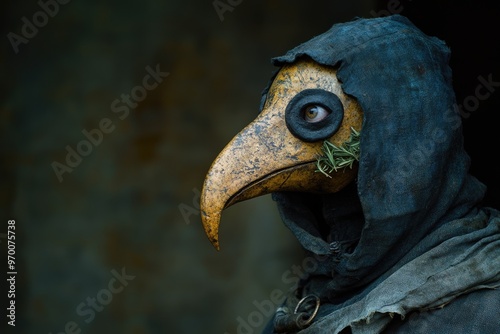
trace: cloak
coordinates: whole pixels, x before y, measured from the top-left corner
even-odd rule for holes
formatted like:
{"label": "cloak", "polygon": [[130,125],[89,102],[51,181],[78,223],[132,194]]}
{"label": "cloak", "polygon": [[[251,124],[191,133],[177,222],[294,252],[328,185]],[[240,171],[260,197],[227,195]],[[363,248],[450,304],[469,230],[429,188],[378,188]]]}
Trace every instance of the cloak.
{"label": "cloak", "polygon": [[[443,41],[426,35],[403,16],[395,15],[389,17],[368,19],[359,18],[350,22],[332,25],[331,29],[272,60],[273,64],[279,67],[307,57],[320,64],[335,67],[344,92],[357,100],[363,109],[358,175],[354,183],[337,193],[321,195],[297,192],[278,192],[273,194],[283,220],[316,265],[299,284],[298,299],[311,294],[319,297],[320,307],[312,323],[298,333],[378,333],[382,332],[449,333],[500,333],[500,212],[495,209],[480,206],[486,187],[469,173],[469,158],[463,147],[461,122],[452,85],[452,73],[448,63],[450,51]],[[264,332],[273,334],[273,320]]]}

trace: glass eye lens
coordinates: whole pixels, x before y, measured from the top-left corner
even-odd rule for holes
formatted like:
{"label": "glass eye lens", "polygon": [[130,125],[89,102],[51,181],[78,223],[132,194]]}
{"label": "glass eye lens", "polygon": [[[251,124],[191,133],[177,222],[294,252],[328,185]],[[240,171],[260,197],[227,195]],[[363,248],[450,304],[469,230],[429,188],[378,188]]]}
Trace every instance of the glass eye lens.
{"label": "glass eye lens", "polygon": [[306,122],[311,123],[315,123],[319,122],[327,117],[330,113],[327,109],[319,105],[308,105],[304,110],[304,118]]}
{"label": "glass eye lens", "polygon": [[318,89],[305,89],[296,94],[289,102],[285,110],[285,121],[288,129],[292,135],[306,142],[317,142],[332,137],[338,130],[344,116],[344,110],[343,105],[338,96],[329,91]]}

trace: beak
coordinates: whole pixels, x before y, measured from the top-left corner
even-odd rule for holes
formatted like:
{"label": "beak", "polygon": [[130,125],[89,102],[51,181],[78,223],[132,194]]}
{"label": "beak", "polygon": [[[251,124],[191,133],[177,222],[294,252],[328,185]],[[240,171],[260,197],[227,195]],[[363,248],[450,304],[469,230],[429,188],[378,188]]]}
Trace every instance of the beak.
{"label": "beak", "polygon": [[219,250],[218,232],[222,211],[235,203],[277,191],[296,191],[316,193],[329,193],[339,191],[355,178],[357,170],[346,168],[333,173],[331,179],[316,171],[316,164],[323,142],[306,142],[292,135],[287,128],[285,117],[285,109],[292,98],[304,89],[321,89],[329,91],[338,96],[344,108],[344,117],[339,129],[329,140],[338,147],[348,140],[351,133],[351,127],[359,131],[361,129],[362,115],[361,109],[355,100],[343,93],[334,68],[319,65],[310,60],[306,60],[289,65],[285,65],[278,73],[269,90],[264,108],[258,117],[233,138],[214,161],[207,174],[201,195],[201,218],[207,236],[216,249]]}

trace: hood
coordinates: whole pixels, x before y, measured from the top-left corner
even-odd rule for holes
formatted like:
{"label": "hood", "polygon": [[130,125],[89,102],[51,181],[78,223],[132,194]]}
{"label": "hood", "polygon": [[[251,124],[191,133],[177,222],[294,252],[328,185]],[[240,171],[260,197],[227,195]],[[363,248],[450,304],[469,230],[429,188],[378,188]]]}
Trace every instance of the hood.
{"label": "hood", "polygon": [[[320,256],[322,261],[312,275],[329,283],[325,285],[330,296],[365,285],[385,273],[394,270],[395,265],[409,253],[416,257],[444,240],[425,237],[447,222],[477,213],[477,208],[485,193],[485,186],[468,173],[470,159],[464,150],[460,119],[452,86],[452,74],[448,64],[450,51],[443,41],[426,35],[404,17],[396,15],[390,17],[371,19],[361,19],[334,25],[330,30],[300,45],[272,61],[278,68],[304,58],[309,58],[320,64],[337,68],[337,76],[345,94],[355,98],[363,110],[358,176],[353,184],[337,193],[324,195],[296,192],[277,192],[273,194],[284,222],[310,254]],[[263,102],[267,98],[264,89]],[[457,234],[462,227],[456,226]],[[454,235],[449,230],[447,236]]]}

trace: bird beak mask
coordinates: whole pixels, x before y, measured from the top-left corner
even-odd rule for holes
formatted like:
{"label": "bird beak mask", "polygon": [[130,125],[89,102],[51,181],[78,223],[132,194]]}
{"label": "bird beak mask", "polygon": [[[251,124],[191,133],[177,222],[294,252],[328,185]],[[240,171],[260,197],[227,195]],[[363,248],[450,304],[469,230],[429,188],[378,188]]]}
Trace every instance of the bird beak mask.
{"label": "bird beak mask", "polygon": [[279,70],[269,88],[263,108],[259,116],[231,140],[214,161],[207,174],[201,195],[201,218],[207,236],[216,249],[219,249],[218,232],[222,211],[235,203],[277,191],[292,191],[316,193],[332,193],[341,190],[356,177],[357,168],[340,168],[326,176],[317,170],[317,163],[324,142],[328,141],[339,148],[350,139],[352,130],[361,131],[362,111],[357,101],[344,93],[336,75],[336,68],[320,65],[309,59],[305,59],[284,66]]}

